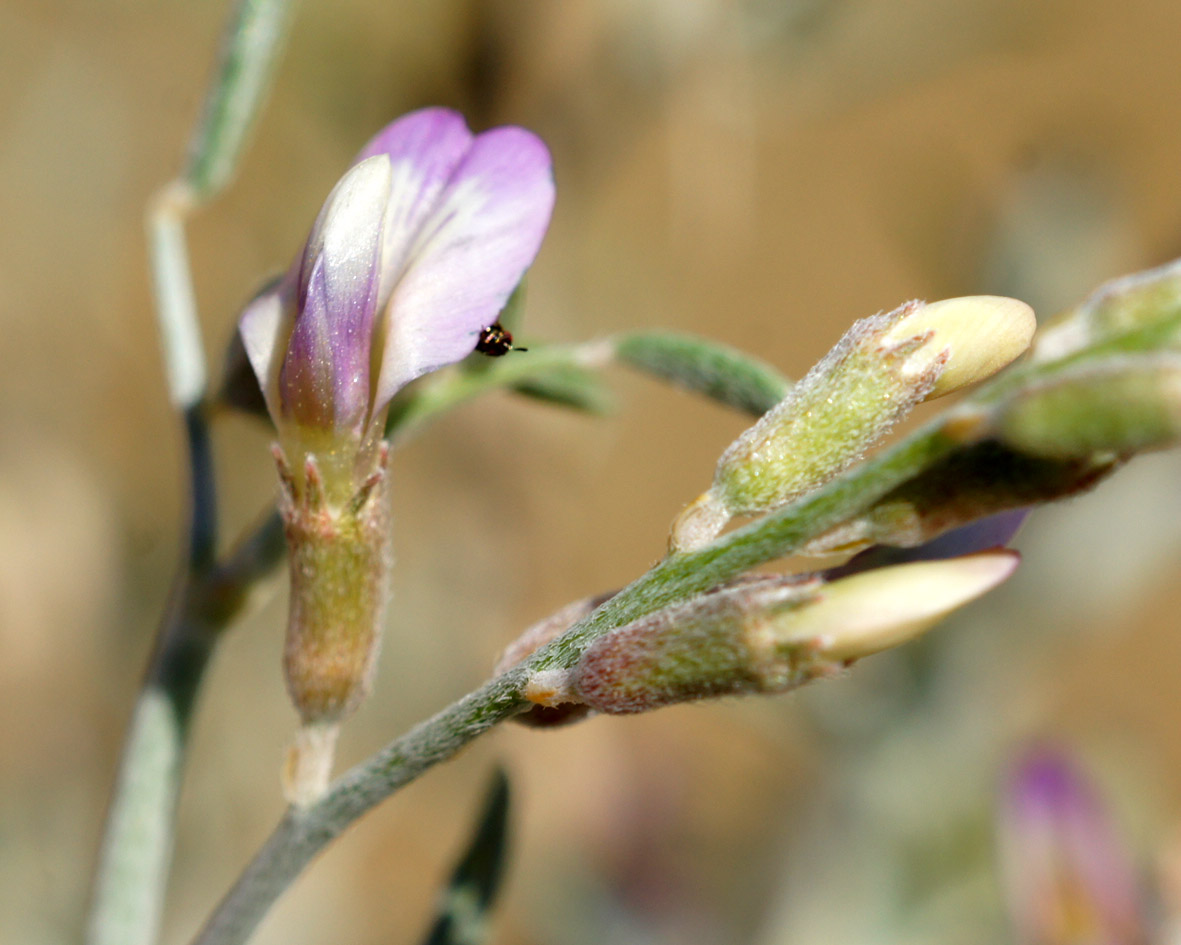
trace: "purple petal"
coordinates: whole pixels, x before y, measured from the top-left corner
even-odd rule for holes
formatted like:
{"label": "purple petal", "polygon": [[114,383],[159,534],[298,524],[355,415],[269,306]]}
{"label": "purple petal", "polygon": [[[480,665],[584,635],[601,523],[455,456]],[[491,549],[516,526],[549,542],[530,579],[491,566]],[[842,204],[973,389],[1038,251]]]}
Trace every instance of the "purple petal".
{"label": "purple petal", "polygon": [[1087,941],[1129,945],[1143,941],[1142,917],[1135,870],[1104,807],[1080,772],[1064,756],[1045,749],[1034,751],[1017,767],[1008,785],[1000,819],[1000,851],[1009,907],[1023,940],[1049,943]]}
{"label": "purple petal", "polygon": [[[375,395],[375,411],[380,409],[401,386],[430,370],[462,359],[474,349],[480,329],[493,322],[538,251],[552,211],[554,192],[549,152],[537,136],[516,127],[497,128],[471,139],[465,154],[455,161],[462,119],[447,111],[432,110],[411,115],[386,131],[368,147],[382,146],[395,162],[382,268],[383,335],[374,340],[384,348]],[[395,146],[405,142],[390,140],[400,125],[416,133],[415,146],[439,148],[439,153],[403,146],[395,158]],[[450,166],[447,180],[440,175]]]}
{"label": "purple petal", "polygon": [[[444,191],[457,168],[470,152],[474,138],[460,114],[443,108],[430,108],[411,113],[393,122],[374,137],[358,155],[357,162],[382,153],[390,159],[391,178],[381,270],[386,279],[400,275],[411,247],[425,220],[436,208]],[[394,284],[391,278],[385,296]]]}
{"label": "purple petal", "polygon": [[1015,536],[1031,509],[1027,507],[998,513],[950,530],[921,545],[907,548],[884,545],[870,546],[842,564],[825,572],[828,579],[833,580],[876,568],[918,561],[940,560],[1006,546]]}
{"label": "purple petal", "polygon": [[382,155],[363,161],[348,172],[329,197],[308,242],[309,250],[300,266],[299,307],[278,384],[283,413],[301,425],[338,431],[361,430],[369,414],[373,323],[376,310],[382,233],[390,178],[389,160]]}

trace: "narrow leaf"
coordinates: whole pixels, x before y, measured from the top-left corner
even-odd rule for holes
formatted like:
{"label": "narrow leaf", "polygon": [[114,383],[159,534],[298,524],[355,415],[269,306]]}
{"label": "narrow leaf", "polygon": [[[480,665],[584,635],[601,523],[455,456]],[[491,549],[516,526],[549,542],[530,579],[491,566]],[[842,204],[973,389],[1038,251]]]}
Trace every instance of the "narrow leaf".
{"label": "narrow leaf", "polygon": [[616,358],[631,367],[695,392],[701,393],[729,406],[760,416],[781,401],[790,387],[790,382],[769,365],[735,348],[693,335],[668,332],[634,332],[616,338],[614,345]]}
{"label": "narrow leaf", "polygon": [[288,0],[239,0],[223,38],[216,75],[211,84],[198,127],[191,142],[184,177],[200,200],[208,200],[225,186],[236,170],[246,143],[268,93],[279,54],[282,50],[292,17],[293,4]]}
{"label": "narrow leaf", "polygon": [[615,401],[610,391],[598,376],[583,368],[568,366],[555,368],[513,386],[512,390],[518,394],[558,406],[566,407],[597,415],[603,415],[615,411]]}
{"label": "narrow leaf", "polygon": [[450,880],[439,901],[435,921],[424,945],[477,945],[487,938],[487,917],[502,880],[507,844],[507,830],[510,794],[508,778],[500,768],[495,771],[471,841],[455,868]]}

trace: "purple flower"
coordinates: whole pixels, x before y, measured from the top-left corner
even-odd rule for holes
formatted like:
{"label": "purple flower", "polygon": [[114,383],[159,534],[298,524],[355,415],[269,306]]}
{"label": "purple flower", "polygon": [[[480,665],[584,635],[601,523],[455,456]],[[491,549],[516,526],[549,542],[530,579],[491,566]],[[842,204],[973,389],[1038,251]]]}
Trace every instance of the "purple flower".
{"label": "purple flower", "polygon": [[[432,107],[406,115],[382,130],[363,150],[325,202],[300,257],[278,284],[252,301],[240,319],[241,337],[286,451],[336,452],[346,445],[367,451],[380,440],[388,402],[401,387],[423,374],[461,359],[474,349],[481,329],[492,323],[535,256],[549,222],[554,196],[550,156],[544,144],[527,130],[504,126],[474,136],[456,112]],[[293,466],[301,465],[303,455],[288,455]]]}
{"label": "purple flower", "polygon": [[1141,900],[1135,869],[1105,808],[1084,777],[1065,757],[1043,748],[1032,752],[1019,764],[1010,779],[1001,808],[999,824],[1000,855],[1009,908],[1020,941],[1042,945],[1137,945],[1145,940]]}
{"label": "purple flower", "polygon": [[482,329],[492,324],[537,253],[550,218],[554,196],[550,156],[543,142],[522,128],[504,127],[473,136],[458,113],[428,108],[405,116],[378,133],[329,195],[298,258],[284,276],[250,303],[239,322],[242,342],[278,432],[281,488],[278,503],[288,541],[291,594],[283,671],[301,726],[285,769],[285,786],[292,803],[307,804],[322,794],[330,776],[336,733],[371,688],[388,600],[392,560],[388,494],[388,448],[382,439],[390,399],[406,384],[431,370],[459,361],[475,349]]}

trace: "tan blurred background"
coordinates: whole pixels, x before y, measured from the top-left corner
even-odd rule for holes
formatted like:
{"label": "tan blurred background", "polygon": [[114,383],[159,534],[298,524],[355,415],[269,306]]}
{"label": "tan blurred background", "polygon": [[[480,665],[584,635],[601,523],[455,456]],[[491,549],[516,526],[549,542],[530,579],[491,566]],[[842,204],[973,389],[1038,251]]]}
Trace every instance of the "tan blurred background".
{"label": "tan blurred background", "polygon": [[[1048,316],[1108,278],[1181,255],[1181,6],[1169,0],[747,0],[304,2],[275,91],[237,184],[190,227],[204,333],[216,365],[239,306],[265,274],[285,264],[348,157],[385,121],[424,103],[462,108],[476,127],[513,121],[536,129],[554,150],[559,199],[554,222],[532,277],[525,336],[569,341],[641,325],[696,330],[753,351],[798,377],[854,319],[910,298],[989,292],[1021,295]],[[258,943],[414,943],[495,760],[507,764],[516,789],[515,854],[494,940],[499,944],[1008,942],[992,873],[990,820],[996,779],[1026,737],[1064,739],[1101,782],[1147,871],[1175,839],[1181,806],[1178,457],[1142,459],[1092,496],[1034,517],[1020,540],[1027,561],[1012,583],[922,644],[860,664],[848,678],[791,697],[671,709],[638,719],[598,720],[560,732],[500,731],[379,808],[317,862],[260,930]],[[120,738],[173,567],[181,502],[181,438],[167,403],[148,298],[140,215],[148,194],[178,167],[224,14],[223,3],[3,0],[0,12],[0,938],[35,945],[76,940]],[[478,683],[514,632],[570,599],[624,584],[660,556],[671,517],[707,484],[715,459],[744,419],[632,376],[618,376],[619,415],[600,421],[499,396],[459,410],[396,456],[397,594],[377,691],[346,731],[341,759],[349,764]],[[282,811],[276,772],[293,724],[277,668],[285,601],[278,581],[271,595],[224,643],[203,692],[184,795],[164,940],[184,943]],[[226,535],[233,536],[271,496],[273,473],[262,426],[236,418],[217,430]]]}

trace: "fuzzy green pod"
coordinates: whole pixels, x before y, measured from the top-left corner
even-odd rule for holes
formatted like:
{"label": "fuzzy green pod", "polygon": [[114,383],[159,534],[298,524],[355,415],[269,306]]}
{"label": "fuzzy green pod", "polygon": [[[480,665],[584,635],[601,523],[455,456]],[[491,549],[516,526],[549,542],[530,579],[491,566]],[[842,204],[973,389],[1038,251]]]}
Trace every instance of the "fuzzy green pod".
{"label": "fuzzy green pod", "polygon": [[288,628],[284,654],[284,670],[288,691],[304,725],[339,721],[354,711],[370,689],[389,597],[389,576],[392,556],[390,518],[385,486],[388,481],[384,463],[368,488],[342,509],[311,499],[299,499],[285,489],[279,506],[288,536],[291,587]]}

